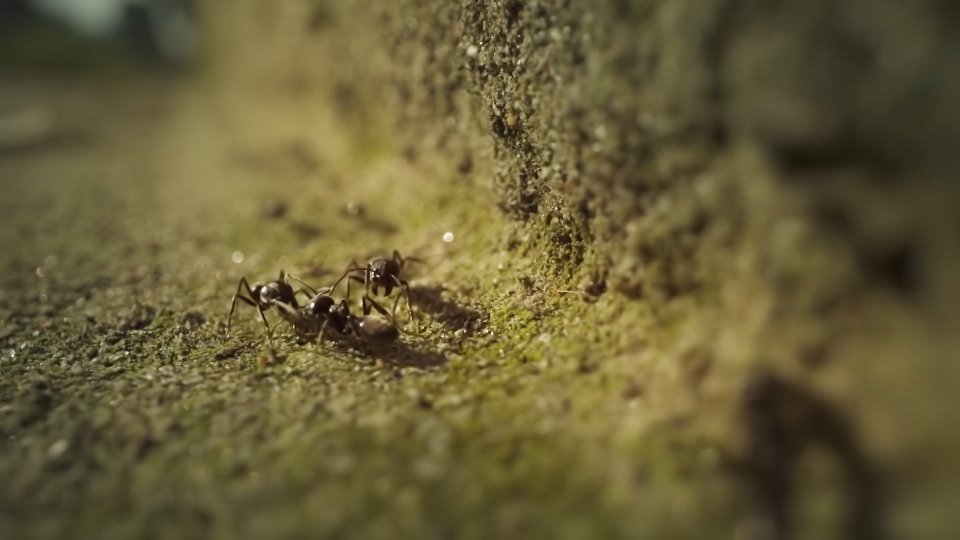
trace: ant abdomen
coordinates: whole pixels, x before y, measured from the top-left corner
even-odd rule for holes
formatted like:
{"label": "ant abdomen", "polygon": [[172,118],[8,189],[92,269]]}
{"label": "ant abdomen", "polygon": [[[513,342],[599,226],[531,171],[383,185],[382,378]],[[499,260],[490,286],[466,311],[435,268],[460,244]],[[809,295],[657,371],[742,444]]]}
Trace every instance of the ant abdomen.
{"label": "ant abdomen", "polygon": [[358,333],[363,337],[372,341],[385,342],[391,342],[396,340],[399,336],[400,331],[395,324],[384,317],[373,315],[367,315],[362,318],[358,324]]}

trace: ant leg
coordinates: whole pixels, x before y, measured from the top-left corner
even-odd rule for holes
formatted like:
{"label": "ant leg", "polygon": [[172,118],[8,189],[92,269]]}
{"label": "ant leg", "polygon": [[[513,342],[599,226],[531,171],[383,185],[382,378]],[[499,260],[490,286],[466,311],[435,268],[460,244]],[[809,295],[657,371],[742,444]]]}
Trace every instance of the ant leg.
{"label": "ant leg", "polygon": [[294,294],[303,294],[307,299],[307,304],[311,301],[320,296],[327,295],[332,291],[332,287],[323,287],[312,292],[308,291],[302,287],[297,289]]}
{"label": "ant leg", "polygon": [[294,293],[294,297],[298,294],[302,294],[304,297],[308,299],[308,301],[312,299],[316,296],[316,292],[311,293],[303,287],[299,287]]}
{"label": "ant leg", "polygon": [[404,330],[397,325],[394,317],[380,304],[368,296],[363,296],[363,307],[365,316],[370,314],[371,307],[376,310],[385,318],[400,332],[404,334],[408,334],[408,332]]}
{"label": "ant leg", "polygon": [[298,319],[299,313],[297,309],[283,302],[276,300],[271,301],[271,305],[275,306],[282,317],[293,325]]}
{"label": "ant leg", "polygon": [[392,307],[391,312],[395,318],[395,313],[400,300],[403,295],[402,294],[398,294],[396,298]]}
{"label": "ant leg", "polygon": [[266,318],[263,309],[258,302],[257,307],[259,315],[265,327],[267,334],[267,338],[271,348],[273,344],[272,341],[272,330]]}
{"label": "ant leg", "polygon": [[249,305],[256,308],[256,303],[248,298],[238,295],[234,295],[231,307],[230,315],[228,318],[228,323],[227,334],[229,334],[231,326],[233,312],[234,312],[237,300],[240,300]]}
{"label": "ant leg", "polygon": [[[243,300],[251,306],[258,307],[258,304],[250,287],[245,277],[241,277],[238,283],[237,291],[233,298],[230,312],[228,316],[228,324],[227,333],[229,333],[231,327],[232,317],[235,310],[237,298]],[[241,294],[239,294],[245,290],[249,298],[241,296]]]}
{"label": "ant leg", "polygon": [[303,288],[298,290],[306,290],[311,296],[315,296],[318,292],[318,291],[306,283],[301,279],[291,274],[288,273],[284,276],[293,280],[300,284]]}
{"label": "ant leg", "polygon": [[[408,309],[411,319],[415,326],[418,332],[420,331],[419,322],[416,317],[415,313],[412,310],[412,306],[410,298],[410,291],[408,281],[395,277],[394,276],[394,280],[398,286],[402,287],[403,290],[406,297]],[[396,300],[399,301],[399,296]],[[394,308],[396,308],[396,302]]]}
{"label": "ant leg", "polygon": [[415,313],[413,312],[412,307],[410,296],[410,291],[408,282],[404,280],[400,280],[402,285],[403,286],[407,301],[408,311],[410,313],[411,319],[414,323],[415,327],[418,333],[420,330],[420,325]]}
{"label": "ant leg", "polygon": [[347,268],[341,276],[330,289],[331,291],[335,290],[338,285],[353,272],[360,271],[367,273],[368,269],[364,267],[360,267],[355,261],[356,260],[351,260],[348,265]]}
{"label": "ant leg", "polygon": [[404,260],[404,265],[407,263],[414,263],[426,265],[428,263],[427,262],[421,259],[414,257],[406,257]]}
{"label": "ant leg", "polygon": [[323,323],[321,326],[318,337],[318,343],[321,347],[323,345],[323,341],[325,329],[329,320],[325,318]]}
{"label": "ant leg", "polygon": [[426,261],[416,257],[402,257],[398,250],[393,250],[393,260],[402,268],[408,263],[412,262],[419,264],[427,264]]}
{"label": "ant leg", "polygon": [[363,313],[365,316],[370,314],[371,308],[376,309],[376,311],[392,322],[395,321],[393,317],[384,307],[366,294],[362,299]]}
{"label": "ant leg", "polygon": [[350,294],[351,282],[357,282],[363,284],[367,281],[356,276],[351,276],[347,281],[347,290],[346,294],[345,299],[350,299]]}
{"label": "ant leg", "polygon": [[238,299],[256,308],[259,316],[266,329],[268,341],[272,347],[271,329],[265,315],[262,307],[258,301],[239,295],[244,289],[249,297],[255,297],[246,279],[242,276],[238,284],[237,292],[234,296],[232,301],[230,314],[228,316],[228,323],[227,334],[230,331],[232,323],[232,316],[235,310],[236,302]]}

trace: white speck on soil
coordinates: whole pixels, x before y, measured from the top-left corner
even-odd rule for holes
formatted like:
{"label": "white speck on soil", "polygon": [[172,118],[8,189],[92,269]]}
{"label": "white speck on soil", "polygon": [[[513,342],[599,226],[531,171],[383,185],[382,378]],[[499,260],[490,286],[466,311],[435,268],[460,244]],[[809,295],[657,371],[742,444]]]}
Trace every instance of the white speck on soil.
{"label": "white speck on soil", "polygon": [[51,445],[48,449],[47,453],[50,458],[56,458],[63,454],[67,450],[69,446],[68,441],[64,439],[60,439]]}

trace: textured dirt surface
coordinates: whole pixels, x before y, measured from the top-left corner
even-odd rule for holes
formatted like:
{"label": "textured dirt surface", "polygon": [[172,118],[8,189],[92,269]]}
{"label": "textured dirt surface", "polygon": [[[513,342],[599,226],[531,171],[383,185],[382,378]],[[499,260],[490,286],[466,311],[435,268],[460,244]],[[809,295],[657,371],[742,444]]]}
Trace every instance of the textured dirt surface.
{"label": "textured dirt surface", "polygon": [[[952,427],[960,330],[958,195],[960,16],[949,2],[763,2],[732,1],[283,2],[245,1],[205,11],[205,56],[189,73],[144,73],[119,67],[5,72],[0,87],[0,126],[31,137],[0,139],[0,182],[0,537],[210,537],[719,538],[941,538],[955,527],[958,435]],[[389,254],[393,248],[428,261],[410,269],[413,305],[425,328],[392,347],[342,340],[330,345],[300,344],[284,330],[271,351],[252,310],[242,306],[234,333],[224,335],[229,304],[240,276],[265,282],[284,268],[318,287],[335,281],[349,260]]]}

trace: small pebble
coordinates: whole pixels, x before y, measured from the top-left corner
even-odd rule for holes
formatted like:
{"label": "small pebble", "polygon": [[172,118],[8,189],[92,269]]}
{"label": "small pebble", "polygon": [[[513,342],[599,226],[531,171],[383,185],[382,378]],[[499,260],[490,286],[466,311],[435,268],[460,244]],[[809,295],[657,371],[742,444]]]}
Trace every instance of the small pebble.
{"label": "small pebble", "polygon": [[69,445],[67,440],[61,439],[51,445],[48,449],[48,456],[51,458],[56,458],[63,454],[67,450]]}
{"label": "small pebble", "polygon": [[443,241],[447,243],[451,243],[454,239],[454,234],[451,232],[446,232],[443,236]]}
{"label": "small pebble", "polygon": [[347,214],[354,216],[361,216],[365,214],[365,206],[359,202],[352,201],[347,203],[345,210]]}

